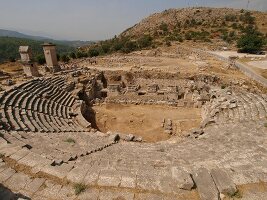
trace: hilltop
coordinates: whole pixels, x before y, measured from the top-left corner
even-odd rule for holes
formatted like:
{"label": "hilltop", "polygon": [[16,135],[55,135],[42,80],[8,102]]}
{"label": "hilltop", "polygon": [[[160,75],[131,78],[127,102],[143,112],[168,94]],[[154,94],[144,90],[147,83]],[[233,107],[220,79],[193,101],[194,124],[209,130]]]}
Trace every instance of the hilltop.
{"label": "hilltop", "polygon": [[128,53],[132,51],[150,48],[155,48],[164,45],[170,46],[174,42],[191,44],[192,43],[203,43],[203,46],[208,46],[214,49],[224,46],[227,46],[234,49],[238,40],[247,30],[255,30],[264,37],[266,38],[267,34],[267,24],[266,20],[267,16],[267,12],[241,10],[229,8],[209,8],[199,7],[197,8],[170,9],[162,12],[153,14],[126,30],[119,35],[109,40],[100,42],[94,45],[88,46],[84,46],[82,49],[86,51],[92,51],[96,54],[105,54],[115,52],[121,52]]}
{"label": "hilltop", "polygon": [[265,19],[267,18],[267,12],[250,11],[227,8],[208,8],[201,7],[197,8],[192,8],[172,9],[166,10],[160,13],[155,13],[144,19],[139,23],[128,29],[121,34],[121,36],[126,36],[137,37],[143,34],[157,35],[159,31],[171,33],[179,33],[183,34],[189,31],[206,31],[211,33],[222,32],[218,29],[225,29],[225,32],[234,31],[235,29],[238,35],[240,29],[245,26],[249,24],[254,25],[258,27],[259,31],[265,34],[267,33],[267,23]]}

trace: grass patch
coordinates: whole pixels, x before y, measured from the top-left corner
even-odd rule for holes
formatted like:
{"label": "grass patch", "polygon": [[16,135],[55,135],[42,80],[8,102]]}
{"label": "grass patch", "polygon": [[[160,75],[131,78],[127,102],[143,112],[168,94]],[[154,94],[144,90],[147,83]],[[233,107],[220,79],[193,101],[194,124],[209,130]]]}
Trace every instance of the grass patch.
{"label": "grass patch", "polygon": [[240,191],[238,189],[234,194],[228,195],[230,198],[236,198],[241,199],[242,197],[242,195]]}
{"label": "grass patch", "polygon": [[77,142],[72,138],[67,138],[65,141],[65,142],[72,143],[73,143],[73,144]]}
{"label": "grass patch", "polygon": [[265,122],[264,124],[264,128],[265,126],[267,129],[267,122]]}
{"label": "grass patch", "polygon": [[80,194],[86,190],[86,185],[82,183],[78,183],[74,185],[75,195],[79,195]]}
{"label": "grass patch", "polygon": [[222,84],[221,89],[225,89],[226,87],[227,86],[223,85]]}

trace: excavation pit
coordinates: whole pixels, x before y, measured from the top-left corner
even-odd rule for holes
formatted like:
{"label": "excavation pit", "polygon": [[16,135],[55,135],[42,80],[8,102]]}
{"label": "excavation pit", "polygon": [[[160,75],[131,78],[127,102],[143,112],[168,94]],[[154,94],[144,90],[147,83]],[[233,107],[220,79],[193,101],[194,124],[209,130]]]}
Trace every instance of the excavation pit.
{"label": "excavation pit", "polygon": [[[193,128],[198,127],[201,121],[201,109],[197,108],[177,107],[166,106],[158,105],[136,105],[114,104],[108,103],[110,104],[105,104],[93,106],[92,109],[94,113],[95,128],[102,132],[109,132],[107,131],[129,134],[133,134],[137,136],[141,136],[145,142],[156,142],[168,140],[170,138],[174,135],[178,136],[182,136],[184,133]],[[172,123],[171,128],[172,136],[165,130],[166,129],[164,125],[168,119],[170,119]],[[163,122],[165,118],[165,123]]]}

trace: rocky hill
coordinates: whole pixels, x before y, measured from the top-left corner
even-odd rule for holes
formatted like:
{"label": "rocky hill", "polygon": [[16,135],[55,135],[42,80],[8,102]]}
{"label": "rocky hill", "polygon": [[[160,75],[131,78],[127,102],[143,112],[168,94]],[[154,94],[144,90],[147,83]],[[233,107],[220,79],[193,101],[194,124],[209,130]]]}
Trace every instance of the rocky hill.
{"label": "rocky hill", "polygon": [[267,41],[267,12],[251,11],[226,8],[209,8],[200,7],[196,8],[170,9],[160,13],[156,13],[144,19],[139,23],[121,33],[120,35],[109,40],[99,42],[99,43],[81,48],[81,49],[90,53],[87,54],[95,56],[117,52],[129,53],[133,51],[152,48],[156,48],[163,45],[171,46],[173,42],[183,42],[189,44],[193,43],[199,45],[199,42],[203,46],[215,49],[226,46],[230,48],[236,48],[237,41],[246,33],[252,31]]}
{"label": "rocky hill", "polygon": [[166,10],[160,13],[156,13],[144,19],[139,23],[128,29],[121,34],[121,36],[125,36],[136,37],[143,35],[144,33],[156,36],[159,35],[164,35],[179,34],[183,35],[189,32],[207,32],[211,39],[224,34],[228,32],[233,31],[238,35],[242,29],[248,25],[252,25],[258,27],[259,31],[263,33],[263,34],[267,34],[267,12],[249,11],[235,9],[225,8],[205,8],[202,7],[198,8],[194,8],[172,9]]}

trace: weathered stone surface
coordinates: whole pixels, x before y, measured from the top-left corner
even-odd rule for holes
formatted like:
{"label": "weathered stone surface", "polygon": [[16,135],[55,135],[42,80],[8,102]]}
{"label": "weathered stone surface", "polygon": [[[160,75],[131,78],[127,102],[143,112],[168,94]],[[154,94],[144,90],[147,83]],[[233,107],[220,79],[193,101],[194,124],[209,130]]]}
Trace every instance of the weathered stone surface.
{"label": "weathered stone surface", "polygon": [[13,190],[18,192],[20,190],[24,188],[27,184],[31,182],[31,181],[30,177],[22,173],[16,173],[8,179],[5,184],[7,187]]}
{"label": "weathered stone surface", "polygon": [[18,161],[18,163],[28,166],[33,167],[37,165],[40,165],[45,164],[50,162],[50,161],[35,153],[32,153],[32,152],[28,154],[24,157]]}
{"label": "weathered stone surface", "polygon": [[59,191],[60,191],[62,187],[63,186],[58,184],[48,183],[47,180],[44,184],[47,186],[45,187],[44,188],[44,189],[39,192],[40,196],[43,196],[47,198],[54,199],[59,199]]}
{"label": "weathered stone surface", "polygon": [[134,198],[134,193],[125,191],[117,191],[105,190],[101,190],[99,196],[99,200],[105,200],[118,199],[129,200],[133,200]]}
{"label": "weathered stone surface", "polygon": [[153,200],[151,199],[156,200],[164,200],[164,195],[160,194],[155,194],[143,193],[139,193],[141,194],[136,194],[135,199],[136,200],[151,200],[149,199]]}
{"label": "weathered stone surface", "polygon": [[42,170],[43,172],[56,177],[63,179],[73,167],[73,165],[63,164],[60,166],[50,166],[48,165],[43,167]]}
{"label": "weathered stone surface", "polygon": [[183,168],[176,167],[172,167],[172,177],[175,181],[175,185],[176,183],[177,185],[180,189],[190,190],[194,187],[194,183],[192,179],[190,174],[182,169]]}
{"label": "weathered stone surface", "polygon": [[84,183],[87,185],[95,185],[97,183],[99,176],[100,170],[98,169],[90,169],[86,175],[84,179]]}
{"label": "weathered stone surface", "polygon": [[21,147],[12,145],[6,145],[5,148],[0,149],[0,153],[6,156],[9,156],[17,152],[21,149]]}
{"label": "weathered stone surface", "polygon": [[6,169],[8,168],[6,164],[3,162],[1,162],[0,165],[0,173]]}
{"label": "weathered stone surface", "polygon": [[41,178],[35,178],[29,183],[28,183],[24,189],[24,190],[29,191],[33,193],[37,192],[40,187],[42,186],[45,181],[45,179]]}
{"label": "weathered stone surface", "polygon": [[78,166],[72,169],[67,175],[67,179],[72,182],[75,183],[81,183],[83,182],[86,175],[88,171],[89,165],[80,165],[82,166]]}
{"label": "weathered stone surface", "polygon": [[200,197],[201,200],[219,200],[219,192],[208,170],[204,168],[200,168],[193,176],[193,178],[196,184]]}
{"label": "weathered stone surface", "polygon": [[217,168],[218,169],[212,169],[211,172],[212,177],[220,193],[231,196],[237,191],[237,189],[231,178],[230,178],[228,174],[225,170]]}
{"label": "weathered stone surface", "polygon": [[16,160],[17,161],[29,154],[31,152],[27,149],[23,149],[25,148],[21,149],[17,152],[11,155],[10,158]]}
{"label": "weathered stone surface", "polygon": [[139,173],[137,175],[137,188],[147,190],[154,191],[159,189],[160,181],[159,177],[158,176],[158,175],[151,173],[152,174],[146,173],[147,174]]}
{"label": "weathered stone surface", "polygon": [[101,170],[100,173],[99,178],[97,184],[100,186],[112,186],[117,187],[119,186],[121,181],[121,177],[119,173],[115,170]]}
{"label": "weathered stone surface", "polygon": [[7,168],[7,169],[1,172],[0,175],[0,182],[3,183],[8,179],[14,174],[15,174],[16,171],[10,168]]}
{"label": "weathered stone surface", "polygon": [[58,193],[58,195],[59,199],[66,200],[72,200],[76,199],[76,197],[74,189],[72,185],[68,185],[66,186],[62,186],[62,187]]}
{"label": "weathered stone surface", "polygon": [[120,187],[129,188],[135,188],[136,186],[136,174],[130,173],[131,172],[126,173],[128,172],[119,173],[121,174],[121,180]]}
{"label": "weathered stone surface", "polygon": [[98,200],[99,198],[98,199],[99,195],[99,190],[94,188],[90,188],[86,189],[86,191],[80,194],[77,199],[82,200]]}

